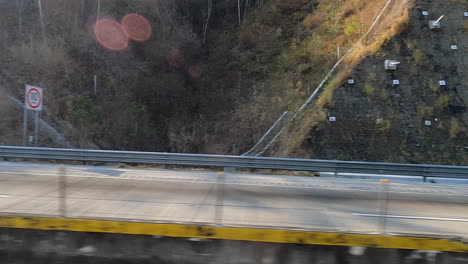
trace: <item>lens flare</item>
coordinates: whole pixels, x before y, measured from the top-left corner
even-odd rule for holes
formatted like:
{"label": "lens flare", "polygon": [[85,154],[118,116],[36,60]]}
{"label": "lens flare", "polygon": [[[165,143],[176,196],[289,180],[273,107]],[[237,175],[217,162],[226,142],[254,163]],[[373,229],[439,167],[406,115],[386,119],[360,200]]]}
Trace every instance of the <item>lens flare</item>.
{"label": "lens flare", "polygon": [[203,72],[201,66],[199,65],[193,65],[189,67],[188,72],[191,78],[196,79],[200,78],[201,77]]}
{"label": "lens flare", "polygon": [[185,63],[185,58],[181,50],[180,50],[176,48],[171,48],[171,49],[167,55],[166,56],[166,60],[170,67],[176,69],[180,69]]}
{"label": "lens flare", "polygon": [[117,21],[110,19],[106,18],[98,21],[94,27],[94,32],[97,40],[101,45],[110,50],[115,51],[122,51],[128,48],[129,44],[129,40],[127,36],[124,32],[121,25]]}
{"label": "lens flare", "polygon": [[152,33],[152,27],[150,23],[147,19],[140,15],[136,14],[129,14],[124,17],[122,21],[122,27],[124,31],[130,39],[140,42],[146,41],[151,37]]}

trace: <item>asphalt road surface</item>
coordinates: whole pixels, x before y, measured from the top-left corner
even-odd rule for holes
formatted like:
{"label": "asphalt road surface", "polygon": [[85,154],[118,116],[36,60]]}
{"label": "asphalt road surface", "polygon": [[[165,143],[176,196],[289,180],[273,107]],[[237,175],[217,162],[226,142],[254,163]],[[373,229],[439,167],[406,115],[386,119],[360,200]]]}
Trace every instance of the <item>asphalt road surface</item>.
{"label": "asphalt road surface", "polygon": [[444,185],[429,183],[382,183],[374,179],[354,179],[232,173],[221,173],[201,171],[181,171],[154,169],[137,169],[89,166],[66,166],[66,189],[61,188],[58,165],[29,163],[0,162],[0,214],[60,216],[60,197],[66,194],[66,216],[73,218],[96,218],[180,223],[213,224],[229,226],[247,226],[373,233],[398,233],[468,237],[468,184]]}

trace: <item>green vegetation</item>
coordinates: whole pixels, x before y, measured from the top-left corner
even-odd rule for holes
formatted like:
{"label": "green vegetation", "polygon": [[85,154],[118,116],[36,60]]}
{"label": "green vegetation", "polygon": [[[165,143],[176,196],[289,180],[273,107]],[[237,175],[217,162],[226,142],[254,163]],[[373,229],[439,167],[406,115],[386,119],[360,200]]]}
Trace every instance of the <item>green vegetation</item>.
{"label": "green vegetation", "polygon": [[391,126],[391,121],[389,120],[383,120],[377,124],[378,130],[382,133],[386,134],[389,133],[390,130],[392,125]]}
{"label": "green vegetation", "polygon": [[414,49],[412,54],[414,61],[417,65],[422,65],[427,62],[427,57],[421,49]]}
{"label": "green vegetation", "polygon": [[70,120],[74,122],[79,122],[83,121],[92,123],[100,120],[101,116],[98,110],[93,103],[91,97],[87,95],[79,95],[71,98],[70,116]]}
{"label": "green vegetation", "polygon": [[317,176],[314,172],[308,171],[299,171],[296,173],[300,176],[306,176],[308,177]]}
{"label": "green vegetation", "polygon": [[433,116],[434,112],[434,107],[428,106],[418,106],[417,109],[417,113],[418,117],[422,118],[429,117]]}
{"label": "green vegetation", "polygon": [[389,101],[390,97],[388,96],[390,96],[388,91],[385,89],[381,89],[379,93],[380,98],[384,101]]}
{"label": "green vegetation", "polygon": [[345,22],[344,32],[347,37],[351,37],[357,35],[361,32],[361,28],[362,26],[358,21],[356,17],[353,17]]}
{"label": "green vegetation", "polygon": [[436,83],[433,79],[429,79],[429,86],[430,90],[434,92],[438,92],[440,91],[440,87],[437,82]]}
{"label": "green vegetation", "polygon": [[462,131],[462,128],[460,122],[455,118],[451,118],[450,125],[450,138],[452,139],[457,137],[459,133],[463,132]]}
{"label": "green vegetation", "polygon": [[366,83],[363,88],[363,91],[366,96],[370,98],[371,97],[373,96],[375,92],[375,88],[369,84]]}
{"label": "green vegetation", "polygon": [[435,104],[436,109],[438,109],[440,111],[446,110],[447,109],[449,105],[450,97],[449,95],[442,95],[436,99]]}

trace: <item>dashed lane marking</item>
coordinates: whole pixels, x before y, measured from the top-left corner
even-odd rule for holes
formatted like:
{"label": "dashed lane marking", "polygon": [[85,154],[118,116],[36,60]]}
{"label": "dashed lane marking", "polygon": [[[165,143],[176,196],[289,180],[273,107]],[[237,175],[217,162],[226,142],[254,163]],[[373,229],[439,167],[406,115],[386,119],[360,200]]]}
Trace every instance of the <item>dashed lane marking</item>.
{"label": "dashed lane marking", "polygon": [[413,216],[390,215],[373,214],[353,213],[353,215],[367,217],[380,217],[391,218],[404,219],[423,220],[445,221],[456,222],[468,222],[468,219],[456,218],[449,218],[433,217]]}

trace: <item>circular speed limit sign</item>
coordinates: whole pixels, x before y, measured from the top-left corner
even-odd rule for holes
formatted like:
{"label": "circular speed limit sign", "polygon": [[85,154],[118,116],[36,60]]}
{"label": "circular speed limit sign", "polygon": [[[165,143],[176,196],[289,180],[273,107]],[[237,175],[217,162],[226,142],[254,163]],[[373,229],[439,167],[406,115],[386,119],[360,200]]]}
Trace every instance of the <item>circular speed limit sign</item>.
{"label": "circular speed limit sign", "polygon": [[25,107],[30,110],[40,111],[42,110],[43,94],[43,89],[35,86],[26,85],[25,98]]}

